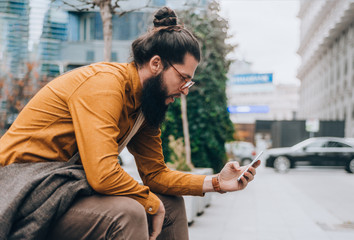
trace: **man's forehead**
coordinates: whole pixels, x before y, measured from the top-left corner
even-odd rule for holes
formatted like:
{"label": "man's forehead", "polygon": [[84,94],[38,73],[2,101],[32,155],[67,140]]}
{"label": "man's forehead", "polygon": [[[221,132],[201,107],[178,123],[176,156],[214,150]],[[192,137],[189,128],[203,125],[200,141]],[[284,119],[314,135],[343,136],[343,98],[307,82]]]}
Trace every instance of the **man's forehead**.
{"label": "man's forehead", "polygon": [[199,63],[192,55],[187,53],[184,59],[184,63],[180,64],[176,64],[176,65],[181,73],[182,74],[186,77],[190,79],[191,79],[194,77],[194,73]]}

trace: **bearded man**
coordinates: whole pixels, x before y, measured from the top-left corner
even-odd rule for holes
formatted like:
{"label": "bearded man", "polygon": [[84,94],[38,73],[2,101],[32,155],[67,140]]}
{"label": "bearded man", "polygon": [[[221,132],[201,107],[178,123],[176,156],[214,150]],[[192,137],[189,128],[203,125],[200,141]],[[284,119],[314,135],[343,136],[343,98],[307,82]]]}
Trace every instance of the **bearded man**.
{"label": "bearded man", "polygon": [[[2,239],[10,237],[28,239],[158,239],[188,239],[188,228],[182,195],[191,195],[202,196],[206,192],[216,191],[221,193],[240,190],[253,180],[258,162],[238,181],[242,169],[235,163],[228,163],[219,174],[208,176],[188,174],[170,170],[165,166],[160,137],[160,128],[169,104],[182,95],[187,95],[190,87],[194,84],[192,80],[200,59],[200,50],[198,42],[191,32],[177,23],[177,16],[171,9],[164,7],[155,13],[154,28],[133,42],[132,47],[133,62],[127,63],[97,63],[74,70],[57,77],[37,93],[21,112],[16,120],[0,141],[1,186],[9,193],[0,203],[0,210],[13,209],[11,217],[1,218],[3,232]],[[44,190],[28,190],[28,195],[22,197],[25,202],[31,200],[31,206],[36,206],[30,211],[25,211],[25,207],[8,196],[19,186],[9,187],[3,184],[11,179],[17,184],[29,174],[32,180],[42,174],[44,168],[51,172],[36,182],[36,187]],[[119,153],[126,146],[134,157],[143,183],[142,186],[124,171],[117,160]],[[56,185],[46,198],[50,199],[56,197],[55,203],[46,204],[47,199],[40,203],[38,199],[49,189],[50,184],[58,178],[77,176],[68,188],[61,184]],[[92,191],[88,190],[86,186],[75,189],[70,186],[83,178]],[[65,164],[71,161],[78,151],[80,158],[78,164]],[[58,196],[59,188],[73,189]],[[30,170],[33,166],[41,166],[40,169]],[[83,177],[77,171],[80,164]],[[51,211],[51,217],[44,218]]]}

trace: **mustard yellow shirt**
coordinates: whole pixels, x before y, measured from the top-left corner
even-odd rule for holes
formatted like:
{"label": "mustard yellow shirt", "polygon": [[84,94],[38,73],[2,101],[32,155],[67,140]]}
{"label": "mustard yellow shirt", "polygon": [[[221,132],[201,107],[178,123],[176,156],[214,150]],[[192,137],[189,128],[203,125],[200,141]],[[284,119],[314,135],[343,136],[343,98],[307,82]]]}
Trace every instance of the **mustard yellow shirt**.
{"label": "mustard yellow shirt", "polygon": [[145,185],[140,185],[122,169],[117,160],[118,152],[118,145],[122,143],[131,130],[138,115],[139,108],[141,104],[141,94],[142,88],[136,67],[134,63],[125,64],[111,63],[96,63],[69,72],[53,80],[36,94],[21,112],[11,127],[0,140],[0,164],[4,166],[13,163],[52,161],[68,161],[78,149],[88,182],[96,192],[109,195],[129,196],[141,203],[149,214],[155,214],[159,205],[159,199],[151,192],[175,195],[203,195],[202,187],[205,176],[188,174],[168,169],[165,164],[161,145],[160,130],[150,129],[145,122],[127,146],[135,158],[138,170]]}

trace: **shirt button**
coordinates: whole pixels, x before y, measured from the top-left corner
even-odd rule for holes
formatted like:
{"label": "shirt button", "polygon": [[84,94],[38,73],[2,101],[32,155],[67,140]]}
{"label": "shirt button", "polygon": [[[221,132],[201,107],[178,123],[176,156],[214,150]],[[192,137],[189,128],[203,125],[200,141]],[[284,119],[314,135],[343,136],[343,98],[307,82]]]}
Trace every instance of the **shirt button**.
{"label": "shirt button", "polygon": [[150,213],[152,211],[152,207],[151,206],[148,210]]}

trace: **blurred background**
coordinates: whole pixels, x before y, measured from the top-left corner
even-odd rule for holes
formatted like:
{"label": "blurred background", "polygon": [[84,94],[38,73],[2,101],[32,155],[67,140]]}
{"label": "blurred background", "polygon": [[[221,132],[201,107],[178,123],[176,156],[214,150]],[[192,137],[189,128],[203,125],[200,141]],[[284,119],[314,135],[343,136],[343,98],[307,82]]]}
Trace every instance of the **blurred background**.
{"label": "blurred background", "polygon": [[[194,32],[201,44],[203,57],[195,76],[196,85],[192,87],[185,103],[178,100],[169,109],[165,123],[162,127],[162,138],[165,158],[171,168],[185,171],[218,172],[227,161],[237,161],[242,165],[249,164],[260,150],[267,150],[262,156],[262,166],[259,171],[259,183],[240,193],[231,194],[226,197],[215,196],[204,205],[215,207],[206,210],[202,218],[195,222],[195,215],[200,215],[204,210],[195,211],[190,217],[192,239],[238,239],[242,236],[250,239],[354,239],[354,185],[352,173],[354,169],[354,19],[354,0],[218,0],[140,0],[87,1],[75,0],[0,0],[0,135],[4,134],[33,95],[46,84],[60,74],[78,67],[101,61],[130,62],[130,46],[132,41],[152,27],[152,14],[159,8],[166,5],[177,11],[181,23]],[[129,153],[125,152],[120,156],[122,165],[128,168],[133,161]],[[234,228],[240,233],[237,238],[231,235]],[[105,12],[103,6],[110,6],[113,11]],[[207,235],[203,229],[216,229]],[[246,213],[253,213],[254,218],[250,219]],[[230,208],[234,209],[234,215],[227,212]]]}

